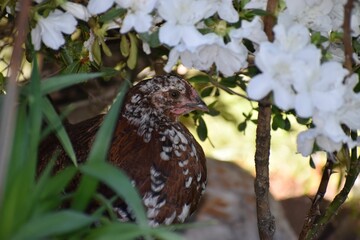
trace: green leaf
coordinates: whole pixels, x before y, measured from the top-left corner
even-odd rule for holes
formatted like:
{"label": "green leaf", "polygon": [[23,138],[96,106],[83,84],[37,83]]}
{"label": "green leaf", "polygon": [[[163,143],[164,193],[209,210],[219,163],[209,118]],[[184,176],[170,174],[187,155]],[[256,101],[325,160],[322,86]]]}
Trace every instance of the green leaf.
{"label": "green leaf", "polygon": [[147,33],[140,33],[139,36],[141,40],[147,43],[148,43],[151,48],[156,48],[162,45],[159,39],[159,31],[157,30],[150,34],[146,32]]}
{"label": "green leaf", "polygon": [[197,75],[188,79],[189,82],[198,83],[208,83],[210,82],[209,77],[208,75]]}
{"label": "green leaf", "polygon": [[227,87],[231,88],[235,88],[237,86],[237,82],[238,78],[237,76],[230,76],[232,77],[223,78],[221,79],[220,84]]}
{"label": "green leaf", "polygon": [[70,182],[74,177],[77,172],[76,168],[72,166],[68,167],[63,170],[59,171],[56,175],[52,176],[47,171],[53,167],[49,164],[50,166],[46,168],[40,176],[37,184],[34,190],[34,194],[37,199],[36,212],[37,214],[45,212],[51,210],[57,210],[61,203],[63,196],[64,196],[63,192]]}
{"label": "green leaf", "polygon": [[120,45],[120,50],[121,54],[125,57],[128,57],[130,53],[130,44],[126,36],[127,35],[123,35],[121,36]]}
{"label": "green leaf", "polygon": [[123,223],[115,222],[95,229],[89,233],[91,234],[84,239],[89,240],[119,240],[117,239],[126,240],[130,240],[137,239],[142,236],[147,235],[152,230],[149,228],[142,228],[139,226],[135,224],[131,223]]}
{"label": "green leaf", "polygon": [[68,74],[77,73],[80,67],[80,61],[75,61],[71,63],[72,64],[67,65],[65,69],[62,72],[62,74],[66,74],[64,75]]}
{"label": "green leaf", "polygon": [[144,226],[148,226],[147,220],[142,202],[140,197],[136,190],[132,185],[129,178],[126,175],[126,174],[119,169],[107,163],[103,162],[89,162],[84,165],[80,167],[80,171],[85,174],[93,177],[101,181],[111,188],[114,192],[124,200],[133,211],[137,221],[140,225]]}
{"label": "green leaf", "polygon": [[5,92],[5,78],[3,74],[3,73],[0,72],[0,94],[5,94],[6,90]]}
{"label": "green leaf", "polygon": [[109,10],[104,14],[99,17],[99,22],[105,23],[123,16],[126,12],[126,9],[120,8],[113,8]]}
{"label": "green leaf", "polygon": [[96,37],[91,47],[91,51],[93,56],[94,61],[99,65],[101,65],[102,61],[102,57],[100,45],[98,37],[97,39]]}
{"label": "green leaf", "polygon": [[209,115],[215,117],[213,116],[217,116],[220,115],[220,111],[219,111],[216,109],[212,107],[209,107],[209,112],[208,113]]}
{"label": "green leaf", "polygon": [[58,235],[62,235],[84,227],[88,226],[93,223],[96,219],[90,216],[84,214],[69,210],[63,210],[58,212],[48,213],[31,220],[20,228],[12,240],[31,239],[36,239],[53,237]]}
{"label": "green leaf", "polygon": [[28,151],[30,155],[29,158],[34,162],[33,166],[35,170],[36,164],[36,160],[38,149],[38,145],[40,140],[40,136],[42,120],[42,113],[41,115],[42,105],[41,91],[40,82],[40,73],[38,68],[37,57],[34,58],[33,67],[29,88],[30,88],[29,103],[29,111],[30,133],[30,137],[31,141],[29,143]]}
{"label": "green leaf", "polygon": [[241,122],[238,126],[238,130],[241,132],[246,130],[247,125],[247,121],[245,121]]}
{"label": "green leaf", "polygon": [[[120,111],[124,97],[128,87],[128,83],[129,82],[125,81],[121,88],[116,99],[109,112],[106,116],[103,123],[98,132],[96,136],[95,141],[92,147],[88,157],[87,162],[101,162],[105,161],[106,156],[111,143],[111,137],[115,128],[115,125],[118,118],[118,114]],[[74,200],[72,203],[72,207],[78,210],[84,210],[87,206],[90,200],[92,195],[95,193],[97,185],[97,181],[92,178],[84,176],[81,181],[75,194]]]}
{"label": "green leaf", "polygon": [[[45,176],[41,175],[39,179],[39,186],[37,186],[37,189],[41,189],[39,191],[39,196],[44,199],[45,199],[50,196],[57,195],[63,192],[64,190],[75,175],[77,173],[78,169],[72,166],[70,166],[60,171],[55,175],[49,178],[49,179]],[[43,188],[42,190],[42,186],[44,186]]]}
{"label": "green leaf", "polygon": [[312,157],[310,156],[309,160],[309,164],[311,168],[316,169],[316,166],[314,162]]}
{"label": "green leaf", "polygon": [[199,137],[199,138],[201,141],[205,141],[208,135],[207,127],[205,122],[202,117],[199,117],[199,125],[197,127],[197,133]]}
{"label": "green leaf", "polygon": [[71,86],[75,84],[87,81],[87,80],[103,76],[105,74],[101,73],[78,73],[76,74],[62,75],[49,78],[42,81],[41,86],[41,91],[43,95],[49,94],[49,93],[60,90],[67,87]]}
{"label": "green leaf", "polygon": [[75,153],[70,139],[63,125],[62,126],[62,122],[54,108],[50,102],[47,98],[43,98],[43,112],[49,125],[51,126],[54,131],[55,129],[55,134],[63,147],[65,151],[74,164],[76,166],[77,166],[77,162]]}
{"label": "green leaf", "polygon": [[210,96],[214,88],[212,87],[206,87],[208,88],[204,88],[201,92],[201,97],[204,98]]}
{"label": "green leaf", "polygon": [[127,61],[127,65],[130,69],[134,69],[136,67],[138,56],[138,49],[137,44],[138,40],[134,34],[130,33],[129,32],[130,44],[130,52],[129,57]]}

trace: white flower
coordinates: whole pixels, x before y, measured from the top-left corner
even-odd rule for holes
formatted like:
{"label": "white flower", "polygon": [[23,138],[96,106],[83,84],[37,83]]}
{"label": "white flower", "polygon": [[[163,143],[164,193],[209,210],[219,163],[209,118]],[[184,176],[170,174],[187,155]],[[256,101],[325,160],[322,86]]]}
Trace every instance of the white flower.
{"label": "white flower", "polygon": [[91,16],[91,15],[86,7],[81,4],[70,2],[68,2],[68,1],[61,5],[61,7],[75,17],[84,21],[88,21],[88,20]]}
{"label": "white flower", "polygon": [[260,43],[268,40],[266,35],[263,29],[263,23],[260,17],[256,16],[251,22],[244,20],[241,21],[241,28],[236,29],[232,29],[229,33],[230,38],[235,40],[236,39],[240,40],[244,38],[248,39],[253,42],[257,44],[261,44]]}
{"label": "white flower", "polygon": [[338,151],[340,150],[342,146],[342,142],[335,142],[333,141],[329,138],[319,133],[318,129],[309,129],[307,130],[302,132],[298,134],[297,139],[297,151],[303,155],[305,157],[311,155],[313,152],[314,143],[316,142],[319,147],[324,150],[331,153],[331,152]]}
{"label": "white flower", "polygon": [[[316,110],[313,114],[313,122],[315,127],[299,134],[297,139],[298,147],[298,151],[304,156],[308,156],[311,152],[315,140],[319,147],[328,152],[338,151],[341,148],[342,144],[347,144],[350,149],[360,144],[358,141],[353,141],[344,131],[341,124],[344,124],[351,129],[354,130],[360,129],[360,94],[354,92],[353,89],[358,82],[358,74],[354,74],[350,77],[348,77],[342,87],[346,89],[344,90],[340,89],[343,95],[341,101],[341,105],[336,109],[331,110],[322,108]],[[328,105],[332,105],[334,103],[329,101]]]}
{"label": "white flower", "polygon": [[104,12],[105,12],[115,4],[113,3],[121,4],[122,0],[89,0],[88,6],[87,7],[90,13],[94,15],[103,13]]}
{"label": "white flower", "polygon": [[274,96],[274,101],[277,106],[284,110],[288,110],[293,108],[295,95],[291,82],[294,77],[294,68],[296,68],[296,63],[291,55],[281,52],[278,47],[269,42],[265,42],[260,45],[260,49],[255,58],[255,63],[263,73],[259,74],[252,78],[247,88],[247,93],[249,97],[255,100],[260,100],[272,91]]}
{"label": "white flower", "polygon": [[201,70],[209,70],[214,63],[218,70],[226,76],[230,76],[241,69],[247,67],[247,49],[241,43],[232,41],[226,44],[224,43],[223,38],[213,33],[211,33],[203,36],[207,39],[207,43],[199,46],[191,51],[183,44],[179,44],[170,51],[169,56],[169,60],[164,68],[168,73],[171,69],[176,63],[179,58],[183,65],[188,68],[195,68]]}
{"label": "white flower", "polygon": [[250,0],[245,6],[244,8],[247,9],[259,9],[266,10],[267,2],[269,1],[265,0]]}
{"label": "white flower", "polygon": [[300,23],[313,30],[321,32],[327,34],[333,27],[332,21],[329,15],[332,10],[333,10],[334,6],[334,0],[308,0],[304,1],[292,0],[286,0],[287,9],[283,12],[292,16],[296,22]]}
{"label": "white flower", "polygon": [[[296,86],[300,89],[306,88],[304,79],[311,77],[316,71],[316,66],[320,66],[321,53],[316,47],[310,44],[310,39],[308,30],[304,27],[298,24],[290,25],[279,24],[274,27],[275,39],[273,43],[267,42],[260,43],[260,49],[256,54],[255,63],[262,72],[253,78],[248,85],[247,92],[250,98],[256,100],[260,100],[272,91],[275,104],[280,108],[284,110],[288,110],[296,106]],[[313,102],[308,102],[306,106]],[[307,112],[309,107],[304,110]]]}
{"label": "white flower", "polygon": [[137,1],[130,0],[126,0],[121,3],[122,7],[128,9],[127,14],[124,19],[123,22],[120,32],[125,33],[129,31],[133,28],[138,32],[140,33],[145,32],[149,30],[152,24],[152,18],[150,14],[154,8],[157,1],[158,0],[135,0]]}
{"label": "white flower", "polygon": [[47,18],[40,17],[35,28],[31,32],[32,43],[33,43],[35,50],[39,50],[41,46],[41,41],[43,41],[45,45],[55,50],[56,50],[66,42],[62,34],[62,33],[69,34],[73,33],[75,31],[77,23],[76,19],[69,13],[65,13],[59,10],[55,10],[49,14]]}
{"label": "white flower", "polygon": [[230,76],[237,72],[241,69],[247,67],[247,50],[245,46],[239,42],[232,41],[226,44],[224,43],[223,38],[215,34],[211,33],[206,35],[208,38],[212,38],[212,43],[204,44],[198,48],[198,60],[194,63],[195,68],[202,70],[209,70],[211,66],[215,63],[217,70],[221,72],[226,76]]}
{"label": "white flower", "polygon": [[208,3],[211,8],[209,10],[205,17],[209,17],[213,15],[217,12],[220,18],[230,23],[234,23],[238,21],[239,20],[239,16],[237,12],[234,8],[232,0],[208,0]]}
{"label": "white flower", "polygon": [[298,72],[301,76],[297,75],[298,78],[294,78],[294,88],[297,93],[295,100],[295,109],[298,115],[305,118],[313,116],[314,113],[320,111],[337,112],[344,102],[343,98],[347,87],[343,83],[344,78],[348,74],[347,70],[343,68],[341,64],[337,62],[326,62],[320,66],[315,63],[298,68]]}
{"label": "white flower", "polygon": [[169,54],[168,61],[166,65],[165,64],[164,69],[166,72],[170,72],[172,68],[177,62],[180,59],[183,65],[188,68],[192,68],[194,64],[197,60],[198,58],[197,54],[188,50],[184,44],[180,44],[171,49],[171,50]]}
{"label": "white flower", "polygon": [[360,35],[360,4],[358,2],[354,2],[354,7],[352,11],[351,20],[351,24],[352,36],[355,37],[356,37]]}
{"label": "white flower", "polygon": [[180,43],[184,43],[189,50],[194,49],[198,46],[206,43],[206,40],[200,32],[196,29],[195,24],[204,18],[210,7],[207,1],[201,0],[160,0],[158,7],[158,13],[166,22],[160,27],[159,34],[159,41],[170,46],[175,46]]}
{"label": "white flower", "polygon": [[88,52],[88,56],[90,61],[92,62],[94,61],[94,57],[92,53],[92,47],[95,41],[95,36],[92,30],[90,30],[89,33],[90,33],[89,37],[85,42],[84,40],[83,46]]}
{"label": "white flower", "polygon": [[308,29],[302,25],[298,24],[294,24],[289,26],[285,26],[284,24],[277,24],[274,28],[273,30],[276,36],[274,43],[278,45],[284,51],[295,54],[299,51],[305,48],[310,42],[310,34]]}
{"label": "white flower", "polygon": [[[295,81],[298,77],[300,82],[308,75],[312,74],[311,68],[307,68],[304,66],[312,66],[317,63],[319,66],[320,62],[320,51],[311,45],[304,47],[304,49],[300,50],[295,45],[295,49],[289,49],[289,51],[284,51],[285,47],[281,47],[275,43],[265,42],[260,44],[260,49],[255,58],[255,63],[262,72],[262,73],[255,76],[249,83],[247,90],[249,97],[255,100],[260,100],[272,91],[274,96],[274,101],[277,106],[284,110],[288,110],[294,107],[296,94],[294,90]],[[297,54],[293,54],[296,48]],[[300,69],[302,71],[299,76]]]}

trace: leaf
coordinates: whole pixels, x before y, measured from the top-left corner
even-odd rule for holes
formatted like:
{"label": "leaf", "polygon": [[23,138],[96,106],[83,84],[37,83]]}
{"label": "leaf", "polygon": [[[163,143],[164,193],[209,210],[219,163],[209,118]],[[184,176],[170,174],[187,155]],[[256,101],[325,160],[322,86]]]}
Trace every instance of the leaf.
{"label": "leaf", "polygon": [[[101,162],[105,161],[106,156],[111,143],[111,137],[115,127],[116,122],[118,118],[118,114],[121,108],[124,97],[128,87],[128,82],[124,80],[124,83],[120,89],[120,91],[117,96],[115,102],[112,106],[97,134],[95,140],[88,157],[87,162]],[[72,207],[78,210],[84,210],[96,190],[97,185],[97,181],[89,177],[84,176],[81,181],[75,194],[74,200],[72,203]]]}
{"label": "leaf", "polygon": [[247,121],[245,121],[241,122],[238,126],[238,130],[241,132],[245,131],[247,126]]}
{"label": "leaf", "polygon": [[231,76],[233,77],[222,78],[220,82],[221,85],[231,88],[235,88],[237,85],[237,80],[238,80],[237,76]]}
{"label": "leaf", "polygon": [[91,51],[93,56],[94,61],[99,65],[101,65],[102,61],[101,50],[99,42],[99,39],[97,38],[96,37],[91,47]]}
{"label": "leaf", "polygon": [[37,198],[36,207],[36,213],[42,213],[51,210],[57,210],[61,203],[63,197],[63,193],[65,189],[73,178],[77,172],[76,168],[72,166],[66,168],[60,171],[55,175],[51,177],[46,171],[48,169],[52,170],[50,165],[41,175],[37,184],[34,190],[34,194]]}
{"label": "leaf", "polygon": [[80,61],[75,61],[71,63],[72,64],[67,65],[65,69],[62,72],[62,74],[66,74],[77,73],[80,67]]}
{"label": "leaf", "polygon": [[126,9],[120,8],[113,8],[109,10],[104,14],[99,17],[99,22],[105,23],[123,16],[126,12]]}
{"label": "leaf", "polygon": [[84,239],[89,240],[119,240],[117,239],[125,240],[130,239],[128,240],[138,239],[138,238],[147,234],[152,230],[148,228],[142,228],[139,226],[133,223],[122,223],[116,222],[103,226],[99,227],[90,232],[89,236],[88,236]]}
{"label": "leaf", "polygon": [[110,49],[107,45],[104,40],[101,40],[101,45],[102,49],[106,56],[111,57],[112,55],[112,53]]}
{"label": "leaf", "polygon": [[147,33],[140,33],[139,36],[141,40],[147,43],[148,43],[151,48],[156,48],[162,45],[159,39],[159,31],[157,30],[150,34],[146,32]]}
{"label": "leaf", "polygon": [[48,213],[33,219],[28,222],[19,229],[15,236],[13,236],[12,240],[49,238],[58,235],[62,235],[92,224],[96,219],[93,217],[77,212],[70,210],[61,210],[63,211]]}
{"label": "leaf", "polygon": [[53,77],[46,79],[43,80],[41,84],[41,93],[44,95],[48,94],[52,92],[57,91],[75,84],[87,81],[87,80],[103,76],[105,74],[101,73],[75,73],[77,74],[62,75]]}
{"label": "leaf", "polygon": [[4,94],[6,93],[5,88],[5,78],[2,72],[0,72],[0,94]]}
{"label": "leaf", "polygon": [[47,98],[43,98],[43,112],[49,125],[51,126],[54,131],[55,129],[55,134],[63,147],[65,151],[74,164],[76,166],[77,166],[77,162],[75,153],[70,139],[62,123],[62,122],[54,108],[50,102]]}
{"label": "leaf", "polygon": [[89,162],[84,165],[80,167],[80,171],[86,175],[91,176],[104,183],[109,187],[119,196],[124,200],[133,211],[137,221],[140,225],[144,226],[148,226],[147,219],[145,215],[145,211],[140,197],[136,190],[132,185],[129,178],[126,175],[126,174],[119,169],[105,162]]}
{"label": "leaf", "polygon": [[189,82],[198,83],[208,83],[210,82],[209,77],[208,75],[197,75],[188,79]]}
{"label": "leaf", "polygon": [[201,92],[201,97],[204,98],[210,96],[214,88],[212,87],[206,87],[208,88],[204,88]]}
{"label": "leaf", "polygon": [[199,137],[199,138],[201,141],[205,141],[208,135],[207,127],[205,122],[202,117],[199,117],[199,125],[197,127],[197,133]]}
{"label": "leaf", "polygon": [[128,57],[130,53],[130,45],[128,40],[126,36],[127,35],[123,35],[121,36],[120,45],[120,50],[121,54],[125,57]]}
{"label": "leaf", "polygon": [[130,52],[129,57],[127,61],[127,66],[131,69],[133,70],[136,66],[138,57],[138,50],[137,43],[138,41],[135,35],[131,33],[129,33],[130,43]]}
{"label": "leaf", "polygon": [[208,107],[209,109],[208,115],[209,114],[211,116],[216,116],[220,115],[220,111],[219,111],[216,109],[212,107]]}
{"label": "leaf", "polygon": [[309,164],[311,168],[316,169],[316,166],[313,160],[312,156],[310,156],[309,160]]}
{"label": "leaf", "polygon": [[30,155],[29,157],[34,163],[32,167],[36,168],[36,158],[38,150],[38,145],[40,140],[40,136],[42,120],[42,116],[41,112],[42,106],[41,90],[40,83],[40,73],[38,67],[37,58],[35,57],[34,59],[32,72],[29,87],[30,91],[29,100],[29,107],[30,137],[31,141],[29,142],[28,151]]}

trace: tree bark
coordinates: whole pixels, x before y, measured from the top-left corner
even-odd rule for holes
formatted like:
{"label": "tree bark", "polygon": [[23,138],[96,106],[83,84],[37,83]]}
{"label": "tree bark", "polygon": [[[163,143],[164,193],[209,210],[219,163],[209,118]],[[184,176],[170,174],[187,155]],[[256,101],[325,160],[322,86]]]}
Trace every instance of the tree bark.
{"label": "tree bark", "polygon": [[[270,124],[271,122],[271,105],[269,95],[259,102],[259,106],[258,123],[256,131],[256,144],[255,161],[256,175],[254,185],[256,200],[257,211],[258,229],[260,239],[273,239],[276,227],[275,224],[275,218],[271,215],[269,200],[269,158],[270,152],[271,130]],[[277,8],[278,0],[269,0],[267,6],[267,12],[270,14],[264,18],[264,30],[268,37],[269,41],[273,41],[273,32],[272,30],[275,23],[275,19],[274,14]]]}

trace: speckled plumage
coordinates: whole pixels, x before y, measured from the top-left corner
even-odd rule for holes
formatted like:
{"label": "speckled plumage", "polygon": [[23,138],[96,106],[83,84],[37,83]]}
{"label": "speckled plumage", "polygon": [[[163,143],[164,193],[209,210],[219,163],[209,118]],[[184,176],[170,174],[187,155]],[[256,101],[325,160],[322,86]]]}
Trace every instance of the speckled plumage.
{"label": "speckled plumage", "polygon": [[[138,189],[143,199],[150,225],[169,224],[182,222],[196,209],[206,184],[206,166],[204,153],[201,147],[186,128],[177,120],[180,115],[185,114],[193,110],[207,110],[206,106],[189,83],[175,75],[165,75],[142,81],[129,90],[124,102],[109,152],[108,158],[111,163],[125,171]],[[104,116],[99,116],[75,125],[69,126],[68,131],[74,145],[75,151],[80,162],[85,160],[97,130]],[[120,200],[114,203],[114,210],[122,221],[132,220],[131,210]],[[60,146],[50,148],[46,142],[42,149],[43,155],[40,159],[46,159],[50,157],[52,151]],[[59,159],[63,160],[68,159],[62,150]]]}

